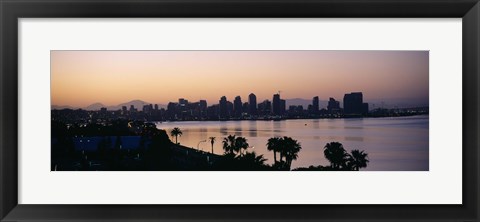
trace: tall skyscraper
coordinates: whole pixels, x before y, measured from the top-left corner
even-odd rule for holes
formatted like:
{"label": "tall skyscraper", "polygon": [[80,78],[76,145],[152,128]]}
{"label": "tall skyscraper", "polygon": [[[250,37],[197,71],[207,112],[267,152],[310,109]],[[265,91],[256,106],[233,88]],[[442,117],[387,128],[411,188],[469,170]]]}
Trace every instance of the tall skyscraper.
{"label": "tall skyscraper", "polygon": [[234,100],[234,106],[233,108],[235,117],[240,117],[242,113],[242,104],[243,106],[241,99],[241,97],[240,96],[236,96]]}
{"label": "tall skyscraper", "polygon": [[205,100],[200,100],[199,102],[200,116],[202,117],[206,117],[207,115],[207,101]]}
{"label": "tall skyscraper", "polygon": [[318,114],[319,110],[320,110],[319,107],[319,98],[320,97],[317,96],[313,97],[312,106],[314,114]]}
{"label": "tall skyscraper", "polygon": [[340,110],[340,106],[339,101],[337,101],[333,98],[329,98],[327,109],[330,114],[334,114],[339,112]]}
{"label": "tall skyscraper", "polygon": [[273,115],[281,115],[281,103],[280,94],[274,94],[273,96],[272,107],[272,111]]}
{"label": "tall skyscraper", "polygon": [[249,95],[248,108],[249,106],[248,113],[253,116],[257,115],[257,102],[256,95],[252,93]]}
{"label": "tall skyscraper", "polygon": [[268,100],[264,100],[263,102],[258,104],[258,111],[259,115],[270,115],[271,113],[271,102]]}
{"label": "tall skyscraper", "polygon": [[226,96],[222,96],[220,100],[219,101],[219,114],[220,118],[226,118],[227,116],[228,111],[227,110],[227,100]]}
{"label": "tall skyscraper", "polygon": [[344,99],[344,114],[349,115],[362,115],[363,113],[363,96],[362,92],[353,92],[349,94],[345,94]]}

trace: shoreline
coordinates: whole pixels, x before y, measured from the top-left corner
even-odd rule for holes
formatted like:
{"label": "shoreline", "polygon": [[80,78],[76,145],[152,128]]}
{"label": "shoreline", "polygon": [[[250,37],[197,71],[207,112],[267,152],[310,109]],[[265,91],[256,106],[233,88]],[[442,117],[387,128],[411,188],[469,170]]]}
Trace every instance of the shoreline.
{"label": "shoreline", "polygon": [[428,112],[425,114],[406,115],[394,116],[377,116],[355,117],[348,117],[326,118],[294,118],[272,119],[239,119],[217,120],[180,120],[154,121],[150,121],[148,122],[159,123],[165,123],[186,122],[228,122],[249,121],[278,121],[299,120],[331,120],[352,119],[370,119],[391,118],[411,117],[418,116],[429,116]]}

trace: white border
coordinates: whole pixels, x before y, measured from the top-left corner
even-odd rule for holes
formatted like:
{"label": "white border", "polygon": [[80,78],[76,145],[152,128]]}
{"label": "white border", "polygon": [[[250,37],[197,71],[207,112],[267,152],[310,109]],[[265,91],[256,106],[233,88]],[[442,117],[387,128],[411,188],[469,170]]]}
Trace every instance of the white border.
{"label": "white border", "polygon": [[[19,22],[19,204],[248,204],[443,204],[462,204],[461,150],[462,146],[462,52],[461,19],[134,19],[37,19],[23,18]],[[50,99],[49,58],[50,50],[121,50],[339,50],[430,50],[430,171],[426,172],[50,172]]]}

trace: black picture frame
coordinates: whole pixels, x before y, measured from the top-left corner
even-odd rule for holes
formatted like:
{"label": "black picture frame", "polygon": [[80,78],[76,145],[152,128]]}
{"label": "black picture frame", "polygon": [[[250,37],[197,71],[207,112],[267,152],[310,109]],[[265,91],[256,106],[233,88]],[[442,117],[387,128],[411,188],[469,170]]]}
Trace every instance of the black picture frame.
{"label": "black picture frame", "polygon": [[[0,0],[1,57],[0,62],[1,71],[0,80],[1,85],[0,98],[0,215],[1,221],[115,221],[119,220],[134,221],[178,221],[183,220],[222,221],[352,221],[479,221],[480,214],[479,207],[479,130],[479,100],[480,6],[477,0],[242,0],[145,0],[141,1],[129,0],[110,1],[106,0],[93,1],[89,0]],[[148,17],[210,17],[214,18],[243,17],[276,18],[310,17],[389,18],[440,18],[447,17],[462,18],[463,70],[462,78],[463,128],[463,172],[463,205],[457,205],[28,205],[18,204],[18,85],[18,18],[45,18],[74,18],[78,17],[97,18]]]}

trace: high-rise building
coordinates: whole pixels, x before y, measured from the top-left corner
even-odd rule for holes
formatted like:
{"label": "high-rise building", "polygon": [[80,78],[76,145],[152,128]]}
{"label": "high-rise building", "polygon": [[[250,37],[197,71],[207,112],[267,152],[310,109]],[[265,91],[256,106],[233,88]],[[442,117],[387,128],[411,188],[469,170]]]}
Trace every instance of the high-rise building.
{"label": "high-rise building", "polygon": [[170,119],[176,119],[177,107],[178,104],[177,103],[169,102],[167,106],[167,112],[166,110],[167,116]]}
{"label": "high-rise building", "polygon": [[180,106],[184,106],[188,104],[188,100],[187,100],[183,98],[179,98],[179,102],[178,102]]}
{"label": "high-rise building", "polygon": [[151,104],[147,105],[144,105],[142,111],[145,113],[149,114],[151,113],[153,109],[153,105]]}
{"label": "high-rise building", "polygon": [[257,102],[256,95],[252,93],[249,95],[248,108],[249,106],[248,111],[249,114],[254,116],[257,115]]}
{"label": "high-rise building", "polygon": [[340,106],[339,101],[337,101],[333,98],[329,98],[328,105],[327,107],[328,113],[333,114],[338,113],[340,110]]}
{"label": "high-rise building", "polygon": [[207,108],[207,101],[205,100],[200,100],[199,102],[200,110],[205,111]]}
{"label": "high-rise building", "polygon": [[248,106],[248,102],[244,102],[242,106],[243,113],[248,113],[249,107]]}
{"label": "high-rise building", "polygon": [[235,117],[240,117],[242,114],[243,102],[242,104],[241,98],[240,96],[236,96],[234,100],[233,108]]}
{"label": "high-rise building", "polygon": [[319,110],[320,110],[319,107],[319,98],[320,97],[316,96],[314,98],[313,96],[312,105],[312,110],[314,114],[318,114]]}
{"label": "high-rise building", "polygon": [[281,103],[280,94],[275,94],[273,95],[272,106],[272,111],[273,115],[281,115]]}
{"label": "high-rise building", "polygon": [[213,119],[218,119],[219,115],[219,106],[220,105],[217,104],[207,107],[207,114],[208,118]]}
{"label": "high-rise building", "polygon": [[154,107],[155,111],[158,111],[159,107],[158,104],[155,104]]}
{"label": "high-rise building", "polygon": [[282,99],[280,101],[280,115],[284,115],[286,110],[286,100]]}
{"label": "high-rise building", "polygon": [[349,94],[345,94],[344,99],[344,114],[349,115],[362,115],[363,113],[363,96],[362,92],[353,92]]}
{"label": "high-rise building", "polygon": [[219,101],[219,117],[222,118],[226,118],[227,116],[228,111],[227,108],[227,100],[226,96],[222,96],[220,100]]}
{"label": "high-rise building", "polygon": [[233,103],[229,101],[227,101],[227,116],[228,118],[232,116],[234,114],[233,111]]}
{"label": "high-rise building", "polygon": [[207,106],[208,108],[207,101],[205,100],[200,100],[199,103],[199,117],[203,118],[202,119],[207,117]]}
{"label": "high-rise building", "polygon": [[258,104],[258,114],[261,115],[270,115],[271,113],[271,102],[268,100],[264,100],[264,101]]}

